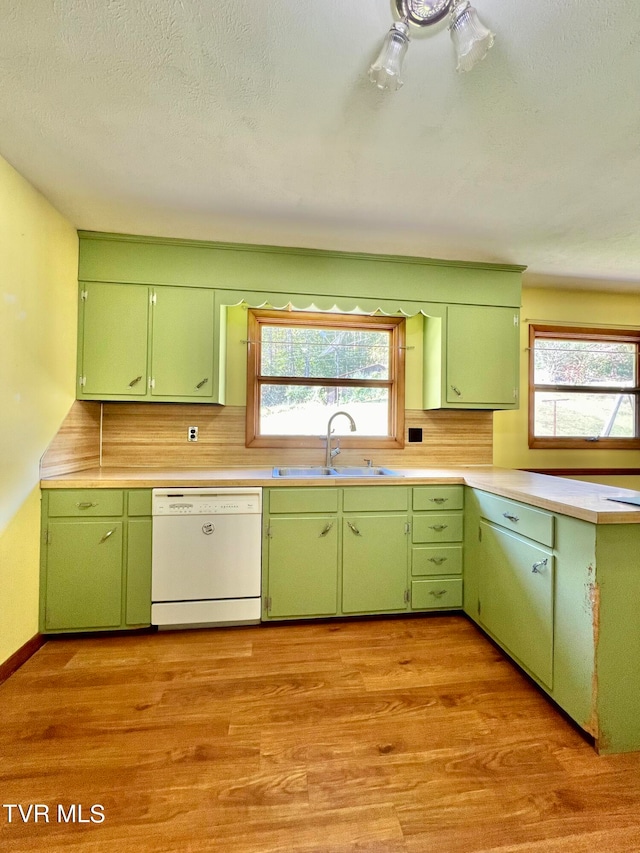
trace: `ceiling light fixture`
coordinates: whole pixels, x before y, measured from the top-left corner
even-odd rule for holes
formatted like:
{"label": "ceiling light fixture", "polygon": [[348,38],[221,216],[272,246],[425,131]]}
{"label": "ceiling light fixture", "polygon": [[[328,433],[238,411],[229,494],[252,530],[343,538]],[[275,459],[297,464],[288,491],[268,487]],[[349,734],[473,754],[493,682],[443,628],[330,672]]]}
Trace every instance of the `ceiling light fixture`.
{"label": "ceiling light fixture", "polygon": [[394,23],[387,34],[381,52],[369,70],[369,79],[381,90],[397,91],[404,84],[401,77],[403,61],[410,41],[410,24],[422,27],[436,24],[450,12],[450,20],[448,28],[457,56],[456,70],[460,72],[471,70],[477,62],[484,58],[494,42],[494,34],[481,23],[475,10],[468,0],[393,0],[401,20]]}

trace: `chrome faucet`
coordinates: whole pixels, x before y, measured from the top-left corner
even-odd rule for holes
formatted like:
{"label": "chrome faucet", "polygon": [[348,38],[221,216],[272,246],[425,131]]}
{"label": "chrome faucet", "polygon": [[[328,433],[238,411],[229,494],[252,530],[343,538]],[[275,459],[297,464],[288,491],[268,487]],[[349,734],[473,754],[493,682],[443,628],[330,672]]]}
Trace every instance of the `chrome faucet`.
{"label": "chrome faucet", "polygon": [[332,415],[329,419],[327,427],[326,446],[325,467],[331,467],[332,461],[333,458],[340,453],[339,443],[339,439],[337,439],[337,446],[333,449],[331,449],[332,422],[338,415],[343,415],[349,419],[350,423],[350,429],[352,432],[356,431],[356,424],[353,418],[346,411],[338,411]]}

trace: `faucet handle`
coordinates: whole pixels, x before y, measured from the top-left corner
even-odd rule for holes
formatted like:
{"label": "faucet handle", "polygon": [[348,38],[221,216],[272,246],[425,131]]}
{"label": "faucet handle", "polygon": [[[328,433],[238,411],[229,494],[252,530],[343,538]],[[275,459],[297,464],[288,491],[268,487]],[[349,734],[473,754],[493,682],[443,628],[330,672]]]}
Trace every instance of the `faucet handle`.
{"label": "faucet handle", "polygon": [[364,460],[369,468],[373,467],[373,459],[369,458],[364,458]]}

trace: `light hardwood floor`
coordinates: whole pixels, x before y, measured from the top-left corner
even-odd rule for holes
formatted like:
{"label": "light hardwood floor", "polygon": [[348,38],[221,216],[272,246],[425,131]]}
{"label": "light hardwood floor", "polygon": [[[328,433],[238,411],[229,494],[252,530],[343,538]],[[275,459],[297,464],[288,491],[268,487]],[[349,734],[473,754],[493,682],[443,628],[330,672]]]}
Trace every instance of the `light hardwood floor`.
{"label": "light hardwood floor", "polygon": [[[640,850],[640,754],[600,757],[558,712],[463,616],[320,623],[50,641],[0,688],[0,803],[49,805],[50,823],[23,823],[16,811],[9,825],[5,808],[0,809],[0,850],[93,853],[272,853],[496,853],[628,853]],[[57,805],[81,804],[85,820],[92,804],[104,805],[104,823],[57,824]]]}

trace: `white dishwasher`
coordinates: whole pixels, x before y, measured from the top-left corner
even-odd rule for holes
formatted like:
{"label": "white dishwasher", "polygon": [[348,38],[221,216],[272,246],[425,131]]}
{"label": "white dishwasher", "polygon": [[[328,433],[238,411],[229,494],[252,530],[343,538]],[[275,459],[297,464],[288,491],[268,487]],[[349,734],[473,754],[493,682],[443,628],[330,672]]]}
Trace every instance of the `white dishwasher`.
{"label": "white dishwasher", "polygon": [[261,488],[171,488],[152,490],[153,531],[152,536],[152,594],[151,623],[162,628],[197,627],[211,625],[259,623],[261,613]]}

